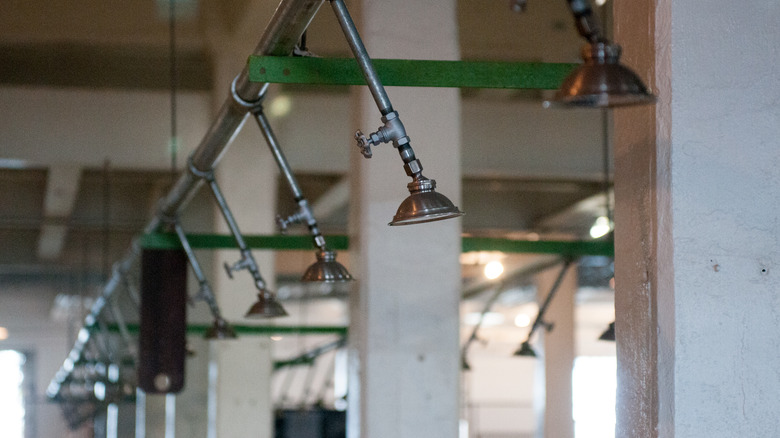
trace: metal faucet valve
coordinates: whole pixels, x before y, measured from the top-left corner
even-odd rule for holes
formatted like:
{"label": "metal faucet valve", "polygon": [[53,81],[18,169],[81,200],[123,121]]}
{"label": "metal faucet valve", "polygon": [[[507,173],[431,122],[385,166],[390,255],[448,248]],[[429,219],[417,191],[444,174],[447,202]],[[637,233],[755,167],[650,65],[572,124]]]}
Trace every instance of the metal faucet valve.
{"label": "metal faucet valve", "polygon": [[249,269],[252,265],[252,261],[244,254],[242,254],[242,258],[236,262],[232,265],[226,262],[223,265],[229,278],[233,279],[232,273],[235,272],[246,269]]}
{"label": "metal faucet valve", "polygon": [[355,138],[357,142],[357,146],[360,150],[361,154],[368,159],[372,158],[372,153],[371,146],[378,143],[378,136],[376,139],[374,138],[375,134],[371,134],[372,138],[371,139],[367,138],[361,130],[357,130],[355,134]]}
{"label": "metal faucet valve", "polygon": [[397,112],[393,111],[383,116],[381,120],[385,123],[377,131],[372,133],[367,137],[362,131],[358,130],[355,135],[357,145],[364,157],[371,158],[372,155],[371,146],[386,143],[392,142],[393,146],[397,148],[408,144],[410,140],[406,133],[404,126]]}
{"label": "metal faucet valve", "polygon": [[305,199],[298,200],[299,211],[285,218],[277,214],[276,221],[282,234],[284,235],[289,225],[293,224],[302,223],[310,227],[316,226],[316,220],[307,200]]}

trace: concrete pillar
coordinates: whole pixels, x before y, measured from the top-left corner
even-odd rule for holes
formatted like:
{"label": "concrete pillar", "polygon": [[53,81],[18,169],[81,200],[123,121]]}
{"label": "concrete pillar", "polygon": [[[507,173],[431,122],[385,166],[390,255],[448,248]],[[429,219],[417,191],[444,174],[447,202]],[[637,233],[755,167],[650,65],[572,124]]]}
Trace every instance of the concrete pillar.
{"label": "concrete pillar", "polygon": [[[347,436],[352,437],[453,437],[458,435],[459,378],[458,311],[460,284],[460,219],[398,227],[388,226],[399,204],[408,194],[406,185],[410,180],[405,174],[399,154],[389,145],[376,146],[372,160],[366,160],[358,153],[347,131],[343,140],[352,147],[350,240],[350,259],[357,281],[350,299],[349,383]],[[459,58],[455,2],[423,2],[404,0],[389,2],[366,1],[349,3],[352,15],[361,32],[370,55],[379,58],[414,58],[455,59]],[[413,147],[425,169],[423,173],[436,181],[441,192],[458,204],[460,197],[460,106],[458,89],[391,88],[387,93],[405,125]],[[354,103],[356,127],[371,133],[381,124],[380,115],[366,88],[357,88]]]}
{"label": "concrete pillar", "polygon": [[780,365],[780,305],[777,243],[780,238],[780,163],[777,148],[780,135],[780,92],[777,69],[780,58],[776,43],[780,35],[776,24],[780,10],[776,3],[752,0],[738,3],[718,0],[703,6],[680,0],[644,0],[615,3],[616,40],[624,46],[624,61],[635,68],[660,97],[655,107],[615,110],[616,277],[616,325],[618,362],[617,437],[693,437],[776,436],[780,431],[777,370]]}
{"label": "concrete pillar", "polygon": [[[567,270],[559,287],[546,312],[544,321],[553,324],[553,329],[548,332],[540,328],[538,342],[534,347],[544,368],[544,419],[539,428],[543,433],[536,435],[553,438],[574,438],[574,427],[572,405],[572,373],[575,355],[574,328],[574,300],[577,289],[577,265],[571,265]],[[555,267],[539,274],[536,279],[537,289],[537,299],[541,304],[549,293],[560,273],[560,267]]]}
{"label": "concrete pillar", "polygon": [[[136,437],[140,438],[153,437],[166,437],[166,395],[146,394],[140,398],[139,402],[143,406],[136,406],[136,410],[141,409],[143,416],[136,425]],[[143,424],[143,435],[138,431]]]}

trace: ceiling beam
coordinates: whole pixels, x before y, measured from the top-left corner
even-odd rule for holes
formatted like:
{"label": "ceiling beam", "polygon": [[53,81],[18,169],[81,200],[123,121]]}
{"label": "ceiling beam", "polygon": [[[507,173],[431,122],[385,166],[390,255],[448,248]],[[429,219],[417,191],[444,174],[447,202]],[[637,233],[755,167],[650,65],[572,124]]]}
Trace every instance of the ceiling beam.
{"label": "ceiling beam", "polygon": [[73,165],[56,165],[50,167],[48,171],[43,213],[44,219],[38,243],[37,254],[40,259],[45,260],[56,259],[61,253],[67,234],[67,221],[72,213],[78,191],[81,173],[81,167]]}

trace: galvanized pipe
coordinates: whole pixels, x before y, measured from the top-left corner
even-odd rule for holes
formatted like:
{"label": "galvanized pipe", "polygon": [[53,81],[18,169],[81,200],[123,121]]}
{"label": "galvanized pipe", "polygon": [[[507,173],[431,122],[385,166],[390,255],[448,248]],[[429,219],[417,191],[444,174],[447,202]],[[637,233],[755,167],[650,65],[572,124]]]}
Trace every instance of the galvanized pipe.
{"label": "galvanized pipe", "polygon": [[[218,163],[242,125],[248,112],[247,102],[252,103],[261,101],[264,92],[267,88],[267,84],[249,82],[248,70],[246,66],[234,80],[231,89],[231,94],[222,106],[217,116],[199,145],[190,157],[193,167],[201,171],[211,171]],[[253,54],[258,55],[289,55],[322,4],[324,0],[282,0],[266,28]],[[159,211],[150,221],[144,229],[145,233],[155,232],[165,224],[165,218],[177,217],[178,213],[183,209],[201,186],[202,180],[186,170],[160,204]],[[102,311],[107,299],[119,285],[123,275],[138,258],[141,254],[135,241],[129,252],[119,263],[98,299],[85,319],[85,327],[91,327]],[[55,397],[59,391],[60,385],[71,371],[72,365],[68,366],[79,359],[90,338],[90,330],[82,330],[87,334],[76,342],[67,359],[47,389],[47,396]]]}
{"label": "galvanized pipe", "polygon": [[[248,67],[244,67],[231,85],[231,93],[221,107],[215,120],[197,148],[192,154],[190,158],[193,167],[202,172],[210,171],[217,165],[232,140],[238,132],[245,119],[251,105],[261,100],[268,84],[250,82],[248,76]],[[307,27],[322,4],[324,0],[282,0],[274,14],[254,52],[255,55],[287,56],[291,53],[300,37]],[[175,218],[201,185],[200,179],[185,171],[159,207],[162,215]],[[160,226],[158,221],[155,228]]]}
{"label": "galvanized pipe", "polygon": [[198,297],[203,299],[208,305],[214,319],[221,319],[221,313],[213,293],[190,244],[183,229],[178,221],[174,223],[174,229],[187,256],[191,267],[199,285]]}
{"label": "galvanized pipe", "polygon": [[243,258],[232,267],[225,265],[229,275],[232,270],[244,269],[248,269],[254,280],[256,288],[263,293],[270,293],[266,288],[266,284],[259,271],[258,266],[238,227],[238,225],[218,185],[212,174],[208,175],[207,180],[213,195],[233,236]]}
{"label": "galvanized pipe", "polygon": [[298,213],[299,218],[308,226],[315,244],[319,249],[324,251],[327,249],[324,237],[319,230],[317,222],[305,197],[296,179],[288,162],[279,145],[278,141],[262,108],[258,105],[257,109],[253,110],[253,115],[267,143],[282,174],[286,180],[300,209]]}
{"label": "galvanized pipe", "polygon": [[526,342],[530,342],[532,336],[539,327],[545,325],[544,318],[546,311],[559,288],[567,271],[574,261],[573,259],[569,258],[565,260],[564,264],[554,282],[553,286],[540,307],[537,315],[532,325],[527,337]]}
{"label": "galvanized pipe", "polygon": [[253,114],[262,133],[282,174],[287,182],[291,190],[296,201],[304,198],[303,193],[297,181],[287,160],[280,147],[277,139],[273,131],[267,118],[261,109],[253,113]]}
{"label": "galvanized pipe", "polygon": [[386,115],[393,112],[392,105],[381,82],[364,45],[343,0],[330,0],[331,5],[348,42],[359,65],[367,85],[382,115]]}

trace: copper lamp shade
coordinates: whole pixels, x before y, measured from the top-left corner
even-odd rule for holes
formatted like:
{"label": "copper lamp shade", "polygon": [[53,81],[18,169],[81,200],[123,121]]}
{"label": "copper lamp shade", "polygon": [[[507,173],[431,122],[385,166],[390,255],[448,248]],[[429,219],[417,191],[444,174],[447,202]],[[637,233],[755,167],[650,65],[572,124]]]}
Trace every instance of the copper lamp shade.
{"label": "copper lamp shade", "polygon": [[352,277],[345,267],[340,263],[336,261],[336,252],[329,250],[321,250],[316,253],[317,261],[306,270],[302,278],[302,282],[328,282],[326,283],[353,281]]}
{"label": "copper lamp shade", "polygon": [[214,320],[213,325],[207,329],[203,337],[208,340],[217,340],[234,339],[238,337],[232,327],[229,325],[227,321],[222,318],[218,318]]}
{"label": "copper lamp shade", "polygon": [[565,78],[553,101],[544,102],[545,107],[582,107],[599,108],[648,104],[655,102],[655,96],[651,94],[638,76],[632,71],[619,63],[621,49],[619,45],[602,42],[593,42],[583,47],[582,56],[585,62]]}
{"label": "copper lamp shade", "polygon": [[457,208],[447,197],[435,191],[436,181],[423,177],[412,182],[407,185],[410,195],[401,204],[389,225],[393,226],[400,225],[405,225],[436,221],[462,216],[464,213]]}
{"label": "copper lamp shade", "polygon": [[537,357],[536,352],[533,350],[528,341],[526,341],[521,344],[522,345],[518,348],[519,349],[515,351],[514,356],[533,357]]}
{"label": "copper lamp shade", "polygon": [[616,340],[615,329],[615,322],[611,322],[606,330],[602,333],[598,339],[604,341],[614,341]]}
{"label": "copper lamp shade", "polygon": [[260,292],[258,295],[258,301],[254,304],[251,307],[244,317],[248,318],[271,318],[287,316],[288,314],[278,301],[270,294],[266,292]]}

